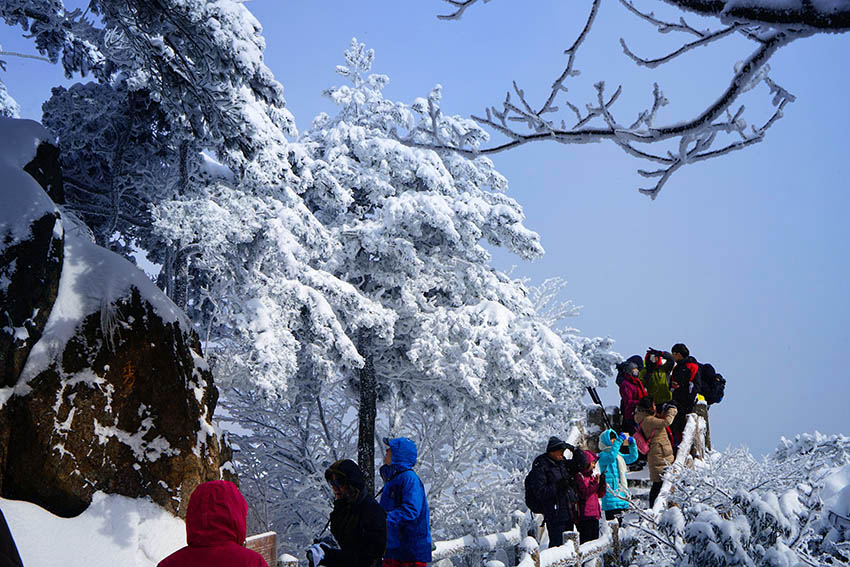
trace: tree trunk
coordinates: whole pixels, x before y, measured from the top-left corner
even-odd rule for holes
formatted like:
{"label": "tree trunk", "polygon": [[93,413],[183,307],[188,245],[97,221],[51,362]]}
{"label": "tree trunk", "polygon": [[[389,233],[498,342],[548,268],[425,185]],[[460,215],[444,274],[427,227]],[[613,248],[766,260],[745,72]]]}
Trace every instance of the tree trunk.
{"label": "tree trunk", "polygon": [[375,449],[374,445],[375,431],[377,391],[376,377],[371,356],[366,355],[364,367],[360,371],[360,395],[358,441],[358,462],[365,476],[367,494],[374,495],[375,464]]}

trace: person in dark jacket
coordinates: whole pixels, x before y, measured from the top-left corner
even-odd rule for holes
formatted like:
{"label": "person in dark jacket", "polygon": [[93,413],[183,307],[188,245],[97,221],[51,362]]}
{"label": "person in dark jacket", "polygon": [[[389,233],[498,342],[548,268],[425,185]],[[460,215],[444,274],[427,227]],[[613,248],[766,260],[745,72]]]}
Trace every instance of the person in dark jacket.
{"label": "person in dark jacket", "polygon": [[315,544],[308,548],[308,559],[312,565],[324,565],[330,567],[375,567],[379,565],[386,546],[386,513],[373,497],[365,491],[365,478],[360,468],[353,460],[345,459],[334,463],[325,471],[325,478],[331,487],[335,498],[333,510],[330,515],[330,530],[340,548],[332,548],[324,544]]}
{"label": "person in dark jacket", "polygon": [[13,537],[2,511],[0,509],[0,567],[24,567],[19,554]]}
{"label": "person in dark jacket", "polygon": [[[543,505],[543,514],[549,537],[549,548],[563,545],[563,532],[572,530],[577,517],[578,496],[576,492],[574,475],[586,467],[586,458],[583,451],[579,450],[554,435],[548,441],[546,452],[535,458],[530,475],[530,486],[539,502]],[[567,449],[571,451],[572,457],[568,462],[564,456]]]}
{"label": "person in dark jacket", "polygon": [[244,498],[234,483],[223,480],[204,482],[197,486],[191,495],[188,505],[186,519],[187,545],[159,562],[158,567],[267,567],[267,563],[261,555],[244,547],[248,506]]}
{"label": "person in dark jacket", "polygon": [[676,447],[681,442],[681,438],[687,419],[687,414],[693,412],[697,396],[700,392],[699,365],[696,359],[690,355],[689,350],[686,345],[679,343],[671,347],[672,355],[676,363],[671,378],[672,398],[678,409],[678,413],[670,428],[673,433]]}
{"label": "person in dark jacket", "polygon": [[384,463],[379,472],[385,483],[380,503],[386,512],[387,537],[386,548],[382,565],[386,567],[423,567],[432,560],[431,551],[430,516],[424,485],[413,470],[417,460],[417,448],[415,443],[407,438],[402,437],[391,439],[384,438],[384,442],[387,447]]}

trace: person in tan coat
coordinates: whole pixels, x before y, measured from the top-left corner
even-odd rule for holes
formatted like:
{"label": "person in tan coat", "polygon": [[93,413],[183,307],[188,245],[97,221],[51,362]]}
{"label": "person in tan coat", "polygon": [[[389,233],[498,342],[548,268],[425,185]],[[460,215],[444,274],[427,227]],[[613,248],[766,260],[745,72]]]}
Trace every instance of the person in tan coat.
{"label": "person in tan coat", "polygon": [[662,478],[665,468],[674,462],[674,452],[667,430],[677,414],[677,408],[673,405],[665,404],[664,409],[660,415],[656,414],[655,402],[648,396],[641,399],[635,412],[635,419],[649,444],[649,448],[647,460],[649,465],[650,479],[652,483],[649,496],[649,506],[652,507],[662,485]]}

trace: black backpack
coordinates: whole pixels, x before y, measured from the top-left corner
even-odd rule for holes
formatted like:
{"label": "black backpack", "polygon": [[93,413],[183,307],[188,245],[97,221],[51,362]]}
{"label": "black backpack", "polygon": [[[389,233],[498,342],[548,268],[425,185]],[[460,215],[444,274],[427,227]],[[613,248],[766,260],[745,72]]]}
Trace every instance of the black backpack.
{"label": "black backpack", "polygon": [[700,381],[701,393],[709,405],[719,403],[724,397],[726,381],[724,377],[716,371],[711,364],[700,364]]}
{"label": "black backpack", "polygon": [[536,473],[536,472],[532,466],[532,469],[526,476],[524,480],[524,491],[525,503],[527,507],[532,513],[539,514],[543,513],[543,508],[542,504],[534,492],[532,485],[532,475]]}

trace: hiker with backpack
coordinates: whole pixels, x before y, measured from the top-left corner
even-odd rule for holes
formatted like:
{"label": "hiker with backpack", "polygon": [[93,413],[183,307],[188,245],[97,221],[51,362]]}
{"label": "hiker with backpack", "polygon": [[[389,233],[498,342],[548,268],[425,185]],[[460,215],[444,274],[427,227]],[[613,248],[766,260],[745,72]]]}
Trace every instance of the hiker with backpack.
{"label": "hiker with backpack", "polygon": [[672,397],[678,408],[679,412],[671,426],[674,437],[674,443],[678,448],[687,420],[687,414],[693,412],[697,397],[700,393],[700,366],[696,359],[690,355],[688,347],[682,343],[676,343],[671,350],[676,364],[673,370],[671,378]]}
{"label": "hiker with backpack", "polygon": [[674,456],[671,436],[668,429],[677,415],[678,411],[673,401],[661,407],[660,415],[656,413],[656,405],[650,396],[640,400],[635,414],[635,418],[640,427],[640,431],[649,444],[648,459],[651,487],[649,497],[649,506],[652,507],[661,488],[664,470],[674,462]]}
{"label": "hiker with backpack", "polygon": [[[598,441],[599,452],[598,457],[598,463],[600,471],[606,481],[606,491],[601,503],[601,508],[605,513],[606,520],[617,519],[620,523],[623,512],[629,508],[629,493],[626,474],[627,466],[638,459],[638,451],[634,438],[628,436],[624,433],[617,434],[613,429],[608,429],[601,434]],[[620,449],[623,445],[628,446],[628,455],[621,455]]]}
{"label": "hiker with backpack", "polygon": [[712,364],[708,363],[700,364],[700,392],[707,404],[712,405],[719,403],[724,399],[726,380],[722,374],[718,373]]}
{"label": "hiker with backpack", "polygon": [[[563,532],[572,530],[577,517],[578,498],[574,477],[576,472],[585,468],[586,464],[584,452],[553,435],[547,443],[546,452],[536,457],[525,480],[525,492],[526,504],[532,512],[543,514],[549,537],[549,547],[556,547],[563,544]],[[565,452],[568,448],[572,454],[571,460],[565,459]]]}
{"label": "hiker with backpack", "polygon": [[415,442],[405,437],[390,439],[384,437],[383,442],[387,447],[384,463],[379,472],[385,483],[380,503],[386,512],[387,533],[383,567],[422,567],[431,562],[432,557],[429,509],[423,483],[413,469],[417,459],[417,448]]}
{"label": "hiker with backpack", "polygon": [[672,397],[670,382],[670,374],[674,367],[674,358],[672,354],[668,352],[655,349],[650,347],[647,350],[644,360],[644,369],[639,376],[648,393],[652,398],[655,404],[659,406],[670,401]]}
{"label": "hiker with backpack", "polygon": [[576,521],[580,544],[599,538],[599,522],[601,511],[599,498],[606,493],[606,476],[604,472],[600,474],[594,474],[594,467],[598,457],[590,451],[583,451],[586,461],[585,467],[575,474],[575,478],[579,500],[579,510]]}

